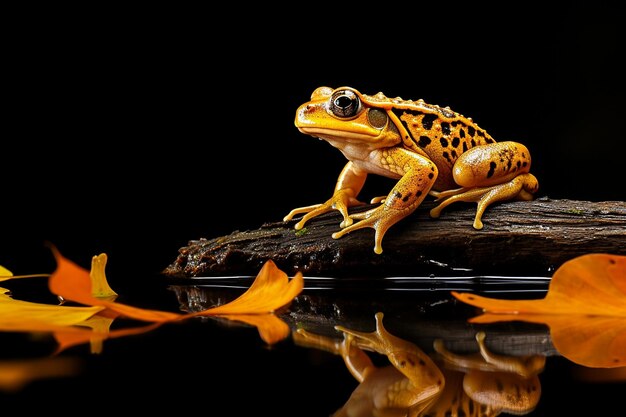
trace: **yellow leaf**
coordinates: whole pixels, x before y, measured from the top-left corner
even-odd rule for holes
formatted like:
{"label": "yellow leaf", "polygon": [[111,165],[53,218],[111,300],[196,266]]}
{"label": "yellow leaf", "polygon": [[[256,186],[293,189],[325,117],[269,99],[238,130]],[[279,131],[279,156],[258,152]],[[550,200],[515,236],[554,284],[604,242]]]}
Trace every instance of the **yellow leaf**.
{"label": "yellow leaf", "polygon": [[103,307],[76,307],[52,305],[16,300],[12,298],[8,295],[8,290],[4,288],[0,288],[0,330],[29,331],[54,330],[61,326],[70,326],[82,322],[97,313],[103,310]]}
{"label": "yellow leaf", "polygon": [[118,294],[109,286],[106,276],[105,271],[106,264],[108,259],[106,253],[101,254],[93,257],[92,260],[90,273],[90,277],[92,285],[92,295],[97,298],[107,299],[111,300],[116,298]]}
{"label": "yellow leaf", "polygon": [[0,280],[4,280],[13,276],[12,272],[0,265]]}
{"label": "yellow leaf", "polygon": [[208,309],[194,314],[199,315],[263,314],[273,312],[290,303],[302,290],[304,286],[304,280],[302,275],[299,271],[293,279],[289,280],[287,274],[278,268],[272,260],[268,260],[263,266],[252,284],[248,290],[234,300],[224,305]]}

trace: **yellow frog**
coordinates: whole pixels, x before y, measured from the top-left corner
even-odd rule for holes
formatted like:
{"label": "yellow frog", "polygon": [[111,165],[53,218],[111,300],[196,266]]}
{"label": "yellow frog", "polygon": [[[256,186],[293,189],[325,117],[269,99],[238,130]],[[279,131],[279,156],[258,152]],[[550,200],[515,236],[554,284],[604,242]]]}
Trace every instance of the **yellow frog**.
{"label": "yellow frog", "polygon": [[[538,187],[538,181],[529,171],[531,163],[530,153],[524,145],[516,142],[496,142],[489,134],[472,121],[447,107],[428,104],[421,100],[414,101],[386,97],[381,92],[371,97],[349,87],[336,88],[320,87],[313,92],[310,101],[301,105],[296,112],[295,125],[301,132],[324,140],[340,150],[348,160],[338,178],[332,197],[324,203],[294,209],[283,219],[287,221],[299,214],[305,214],[294,226],[299,231],[308,220],[331,210],[338,210],[342,215],[341,230],[331,235],[335,239],[360,228],[370,227],[375,230],[375,253],[382,254],[382,239],[387,230],[393,225],[413,212],[429,194],[441,203],[430,211],[430,216],[437,218],[444,207],[456,201],[477,202],[477,209],[473,227],[482,229],[482,216],[486,207],[495,202],[514,199],[531,200]],[[387,196],[372,199],[371,204],[382,203],[377,208],[354,214],[348,214],[348,207],[364,204],[357,199],[368,174],[375,174],[399,180]]]}

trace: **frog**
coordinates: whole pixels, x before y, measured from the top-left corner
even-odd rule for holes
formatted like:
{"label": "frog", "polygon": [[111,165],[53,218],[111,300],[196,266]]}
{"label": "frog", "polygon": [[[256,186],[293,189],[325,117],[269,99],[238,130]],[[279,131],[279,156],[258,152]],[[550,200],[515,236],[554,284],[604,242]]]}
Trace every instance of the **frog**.
{"label": "frog", "polygon": [[[316,334],[301,327],[294,332],[293,339],[298,345],[317,348],[341,356],[348,370],[359,383],[343,406],[332,415],[333,417],[350,416],[411,416],[434,417],[458,416],[477,417],[495,417],[504,412],[519,415],[527,414],[535,409],[541,394],[541,387],[538,375],[545,367],[545,356],[532,354],[523,356],[498,355],[488,349],[485,342],[487,333],[480,331],[474,335],[479,349],[477,353],[458,354],[446,349],[443,339],[434,339],[432,353],[427,353],[414,343],[391,334],[383,325],[383,312],[376,312],[375,317],[375,331],[365,332],[338,325],[334,328],[342,333],[342,339]],[[372,352],[388,356],[389,365],[381,365],[366,353]]]}
{"label": "frog", "polygon": [[[383,253],[382,240],[390,228],[416,210],[429,195],[437,203],[429,212],[430,218],[439,218],[444,208],[456,202],[472,202],[477,204],[473,225],[476,230],[484,229],[483,215],[487,207],[497,202],[512,200],[533,200],[539,186],[537,178],[530,172],[531,156],[527,146],[515,141],[496,142],[488,132],[477,125],[472,119],[445,107],[426,103],[423,99],[406,101],[400,97],[390,98],[380,92],[374,95],[363,94],[354,88],[346,86],[337,88],[323,86],[315,89],[310,99],[297,108],[294,124],[301,133],[324,140],[341,152],[347,160],[337,179],[332,196],[324,203],[294,208],[282,220],[289,221],[302,214],[293,227],[299,232],[309,220],[336,209],[341,215],[340,230],[332,234],[332,238],[338,239],[353,231],[365,228],[374,228],[374,253]],[[358,199],[369,174],[381,176],[397,180],[387,195],[374,197],[370,201],[374,208],[350,213],[352,207],[366,205]]]}

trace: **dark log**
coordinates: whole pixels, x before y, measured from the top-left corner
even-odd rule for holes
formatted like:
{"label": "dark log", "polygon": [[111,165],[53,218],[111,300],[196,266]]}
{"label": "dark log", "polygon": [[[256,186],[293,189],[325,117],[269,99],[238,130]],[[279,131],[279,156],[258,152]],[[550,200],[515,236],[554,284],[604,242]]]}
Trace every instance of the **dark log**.
{"label": "dark log", "polygon": [[[255,276],[269,258],[291,276],[298,270],[306,276],[355,277],[426,276],[433,274],[438,276],[467,275],[550,276],[552,272],[566,261],[588,253],[607,253],[626,255],[626,201],[608,201],[598,202],[543,198],[532,201],[505,202],[488,207],[483,217],[484,228],[476,231],[472,226],[476,208],[475,204],[457,203],[447,207],[438,219],[428,216],[434,202],[425,202],[411,215],[392,227],[383,238],[383,254],[374,254],[374,230],[369,228],[355,231],[339,239],[332,239],[331,234],[339,229],[341,216],[334,211],[310,220],[302,231],[297,232],[293,229],[296,221],[265,223],[257,230],[239,231],[218,238],[193,240],[179,250],[178,256],[162,273],[167,276],[185,278],[208,276],[241,275]],[[358,211],[373,207],[368,205]]]}

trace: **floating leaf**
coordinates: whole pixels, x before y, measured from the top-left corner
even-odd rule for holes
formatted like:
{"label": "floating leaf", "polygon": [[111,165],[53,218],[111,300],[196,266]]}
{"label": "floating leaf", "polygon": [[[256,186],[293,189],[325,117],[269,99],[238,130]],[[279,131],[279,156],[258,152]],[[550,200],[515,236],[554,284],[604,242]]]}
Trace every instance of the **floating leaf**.
{"label": "floating leaf", "polygon": [[578,257],[566,262],[555,272],[551,281],[545,298],[536,300],[509,300],[490,298],[467,293],[451,292],[456,298],[468,304],[481,308],[486,312],[516,314],[520,313],[551,314],[594,315],[620,317],[626,317],[626,256],[603,254],[591,254]]}
{"label": "floating leaf", "polygon": [[13,276],[12,272],[0,265],[0,280],[4,280],[12,277]]}
{"label": "floating leaf", "polygon": [[16,300],[9,296],[9,291],[4,288],[0,288],[0,330],[25,331],[52,331],[64,326],[71,326],[84,321],[100,311],[105,307],[94,306],[90,307],[74,307],[53,305]]}
{"label": "floating leaf", "polygon": [[157,322],[162,322],[175,320],[179,320],[185,316],[179,314],[157,310],[145,309],[95,297],[92,292],[92,283],[90,273],[83,268],[61,255],[59,251],[53,248],[53,252],[57,263],[57,267],[49,279],[48,284],[50,291],[66,300],[69,300],[83,304],[88,305],[105,307],[130,318],[144,321]]}
{"label": "floating leaf", "polygon": [[105,253],[93,257],[92,260],[90,273],[90,277],[92,285],[92,295],[97,298],[111,300],[116,298],[118,294],[109,286],[105,273],[105,269],[108,257]]}
{"label": "floating leaf", "polygon": [[268,260],[263,266],[251,286],[240,296],[234,300],[224,305],[208,309],[194,314],[203,316],[208,315],[256,314],[262,314],[274,312],[292,301],[302,290],[304,286],[304,280],[302,275],[299,271],[293,279],[289,280],[287,274],[278,268],[272,260]]}
{"label": "floating leaf", "polygon": [[61,255],[59,251],[53,248],[57,266],[49,281],[50,291],[65,299],[83,304],[104,307],[126,317],[149,322],[164,322],[180,320],[195,316],[226,316],[230,318],[237,314],[238,320],[257,325],[263,339],[275,341],[279,336],[286,337],[289,333],[284,330],[286,325],[268,317],[248,318],[239,317],[239,315],[267,315],[290,303],[303,290],[304,282],[302,274],[298,272],[292,280],[270,260],[265,263],[248,290],[231,302],[198,312],[184,315],[164,311],[140,308],[106,299],[95,297],[93,281],[94,277],[100,282],[99,286],[105,290],[97,292],[112,295],[106,289],[108,285],[104,269],[106,257],[92,261],[92,274]]}
{"label": "floating leaf", "polygon": [[234,300],[223,305],[201,311],[193,314],[200,316],[217,316],[246,323],[257,327],[261,338],[268,344],[273,344],[287,337],[290,333],[289,325],[272,313],[290,303],[302,290],[304,286],[304,280],[302,275],[299,271],[290,281],[287,274],[278,268],[272,260],[268,260],[263,266],[251,286],[244,293]]}
{"label": "floating leaf", "polygon": [[578,257],[566,262],[554,273],[545,298],[536,300],[510,300],[490,298],[467,293],[451,292],[457,299],[471,305],[481,308],[487,313],[469,320],[474,323],[491,323],[499,321],[524,321],[547,324],[550,328],[553,344],[560,354],[578,364],[593,367],[617,367],[626,366],[626,256],[606,254],[589,254]]}

